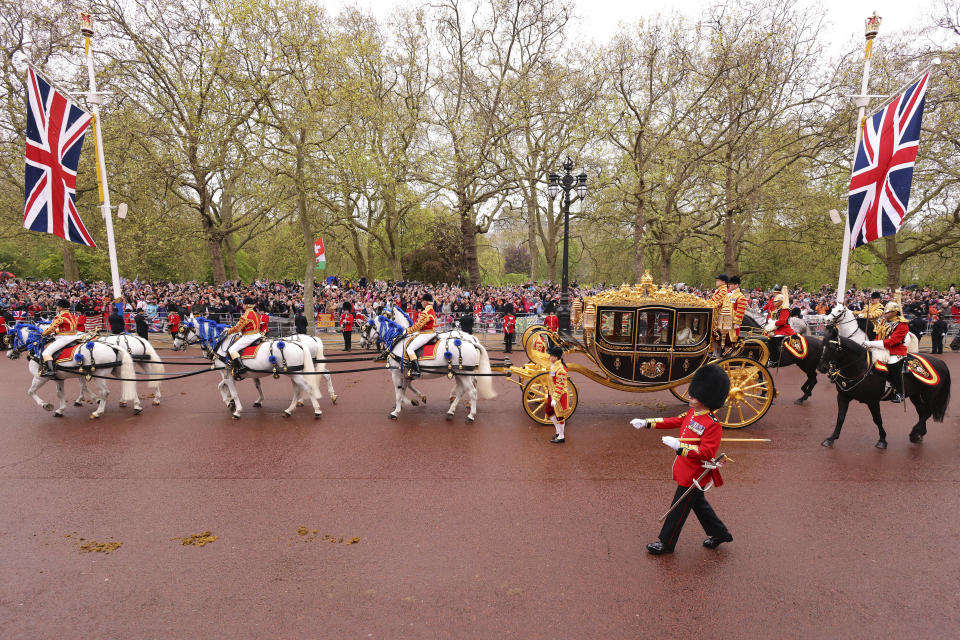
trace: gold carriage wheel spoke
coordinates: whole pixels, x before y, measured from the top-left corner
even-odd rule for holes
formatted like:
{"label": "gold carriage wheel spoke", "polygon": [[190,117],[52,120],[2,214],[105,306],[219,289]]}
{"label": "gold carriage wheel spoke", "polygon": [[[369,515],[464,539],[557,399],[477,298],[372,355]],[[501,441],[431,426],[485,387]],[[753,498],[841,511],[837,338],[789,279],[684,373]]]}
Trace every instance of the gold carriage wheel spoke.
{"label": "gold carriage wheel spoke", "polygon": [[749,389],[753,389],[761,387],[765,387],[767,386],[765,381],[762,381],[757,383],[740,387],[742,391],[748,390]]}
{"label": "gold carriage wheel spoke", "polygon": [[744,397],[742,400],[743,403],[747,405],[750,409],[754,411],[754,413],[758,413],[760,412],[760,408],[751,403],[748,399]]}
{"label": "gold carriage wheel spoke", "polygon": [[[546,404],[546,403],[545,399],[537,404],[535,408],[531,408],[531,413],[536,414],[537,414],[542,410],[543,410]],[[530,406],[529,402],[528,404],[528,408]]]}
{"label": "gold carriage wheel spoke", "polygon": [[742,395],[746,398],[747,397],[754,398],[758,400],[764,400],[768,397],[767,396],[763,394],[751,393],[745,393]]}
{"label": "gold carriage wheel spoke", "polygon": [[737,409],[739,416],[741,425],[744,421],[744,417],[741,403],[738,399],[737,404]]}
{"label": "gold carriage wheel spoke", "polygon": [[729,423],[729,419],[732,409],[732,404],[728,402],[726,406],[727,406],[727,409],[725,417],[723,421],[722,420],[723,424],[727,424]]}

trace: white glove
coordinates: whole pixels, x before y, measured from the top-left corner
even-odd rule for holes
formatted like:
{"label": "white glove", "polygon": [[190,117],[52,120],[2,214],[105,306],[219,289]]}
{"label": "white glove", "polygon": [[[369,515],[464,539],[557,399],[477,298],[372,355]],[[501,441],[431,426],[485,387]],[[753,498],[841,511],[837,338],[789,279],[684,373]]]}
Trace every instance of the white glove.
{"label": "white glove", "polygon": [[868,340],[863,342],[863,346],[866,348],[874,348],[883,347],[883,342],[876,340],[872,341]]}
{"label": "white glove", "polygon": [[708,469],[716,469],[720,466],[716,463],[711,461],[703,461],[702,464],[703,468]]}
{"label": "white glove", "polygon": [[669,447],[675,451],[677,451],[681,444],[680,440],[678,438],[671,436],[662,436],[662,442]]}
{"label": "white glove", "polygon": [[648,420],[644,419],[634,419],[629,422],[636,429],[652,428]]}

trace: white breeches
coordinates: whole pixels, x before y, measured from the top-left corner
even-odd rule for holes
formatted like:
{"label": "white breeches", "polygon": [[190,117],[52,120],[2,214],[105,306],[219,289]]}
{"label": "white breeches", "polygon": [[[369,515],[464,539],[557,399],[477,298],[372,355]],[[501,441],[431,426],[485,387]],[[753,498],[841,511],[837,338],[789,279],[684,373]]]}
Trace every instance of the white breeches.
{"label": "white breeches", "polygon": [[416,350],[430,341],[435,335],[433,332],[428,332],[424,333],[419,333],[412,338],[408,344],[406,350],[408,357],[412,360],[416,360]]}
{"label": "white breeches", "polygon": [[240,336],[235,338],[228,348],[228,352],[231,358],[239,358],[241,350],[248,346],[261,337],[259,333],[245,335],[239,334],[234,334]]}
{"label": "white breeches", "polygon": [[68,334],[64,335],[58,335],[45,347],[42,353],[42,356],[44,360],[52,359],[53,355],[60,349],[73,342],[78,338],[77,334]]}
{"label": "white breeches", "polygon": [[882,348],[870,348],[871,355],[874,362],[880,362],[889,364],[893,364],[899,361],[903,357],[901,356],[891,355],[887,349],[880,347]]}

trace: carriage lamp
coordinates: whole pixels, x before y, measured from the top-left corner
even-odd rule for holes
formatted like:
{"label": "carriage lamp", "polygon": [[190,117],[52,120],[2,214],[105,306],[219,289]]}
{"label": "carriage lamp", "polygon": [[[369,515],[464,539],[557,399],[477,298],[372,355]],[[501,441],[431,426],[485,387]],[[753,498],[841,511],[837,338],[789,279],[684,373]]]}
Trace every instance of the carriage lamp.
{"label": "carriage lamp", "polygon": [[572,172],[575,166],[573,160],[568,156],[562,164],[563,174],[553,173],[548,174],[548,195],[552,201],[563,189],[562,209],[564,218],[564,225],[561,290],[560,308],[558,314],[558,328],[561,333],[571,333],[568,275],[569,235],[569,218],[570,192],[575,191],[578,199],[583,200],[587,193],[587,175],[583,172],[575,176]]}

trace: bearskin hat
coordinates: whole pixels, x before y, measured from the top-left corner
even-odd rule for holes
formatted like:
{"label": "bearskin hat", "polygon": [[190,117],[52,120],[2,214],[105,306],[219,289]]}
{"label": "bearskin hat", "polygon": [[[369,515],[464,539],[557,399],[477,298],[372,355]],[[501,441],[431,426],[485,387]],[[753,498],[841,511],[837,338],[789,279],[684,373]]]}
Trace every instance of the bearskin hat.
{"label": "bearskin hat", "polygon": [[729,277],[729,284],[734,284],[739,285],[741,284],[741,280],[740,276],[736,275]]}
{"label": "bearskin hat", "polygon": [[349,302],[345,301],[342,306],[342,310],[343,312],[347,312],[351,310],[351,306]]}
{"label": "bearskin hat", "polygon": [[701,367],[694,375],[689,387],[688,395],[696,399],[705,405],[712,411],[720,409],[726,401],[730,387],[730,381],[728,375],[720,366],[711,364]]}
{"label": "bearskin hat", "polygon": [[255,303],[254,299],[249,296],[245,296],[247,297],[244,297],[242,302],[244,306],[254,305]]}
{"label": "bearskin hat", "polygon": [[881,298],[881,294],[879,291],[875,291],[871,293],[871,299],[875,299],[879,300]]}
{"label": "bearskin hat", "polygon": [[57,307],[66,309],[70,307],[70,303],[65,299],[59,299],[57,302]]}
{"label": "bearskin hat", "polygon": [[422,300],[428,302],[433,302],[433,298],[432,294],[428,292],[429,293],[424,293],[422,297]]}
{"label": "bearskin hat", "polygon": [[718,274],[715,279],[718,280],[728,283],[729,281],[729,277],[725,274]]}
{"label": "bearskin hat", "polygon": [[509,314],[513,314],[514,312],[514,307],[512,303],[507,303],[504,307],[504,309],[505,313]]}
{"label": "bearskin hat", "polygon": [[553,345],[547,348],[547,354],[558,358],[562,358],[564,353],[562,348],[555,345]]}

